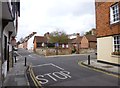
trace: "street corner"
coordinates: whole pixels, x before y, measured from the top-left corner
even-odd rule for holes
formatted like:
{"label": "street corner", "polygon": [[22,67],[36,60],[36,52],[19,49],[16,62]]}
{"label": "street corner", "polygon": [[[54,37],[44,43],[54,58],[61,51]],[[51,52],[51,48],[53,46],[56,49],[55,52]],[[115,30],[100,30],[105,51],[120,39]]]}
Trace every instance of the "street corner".
{"label": "street corner", "polygon": [[[111,71],[107,69],[101,68],[100,65],[96,66],[98,65],[93,65],[93,62],[92,65],[87,63],[89,62],[86,60],[83,61],[79,61],[78,64],[79,66],[89,69],[99,72],[109,75],[115,77],[120,78],[120,74],[116,72]],[[97,62],[96,61],[96,63],[97,63]]]}
{"label": "street corner", "polygon": [[29,65],[26,71],[27,78],[28,80],[28,84],[30,87],[41,88],[42,88],[41,84],[40,83],[36,78],[33,71],[31,64],[30,67]]}

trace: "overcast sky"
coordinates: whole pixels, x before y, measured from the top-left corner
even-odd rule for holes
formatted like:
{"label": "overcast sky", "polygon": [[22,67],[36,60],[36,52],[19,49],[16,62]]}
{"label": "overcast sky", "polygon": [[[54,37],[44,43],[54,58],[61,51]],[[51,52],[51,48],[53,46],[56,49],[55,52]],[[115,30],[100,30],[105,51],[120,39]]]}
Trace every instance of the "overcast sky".
{"label": "overcast sky", "polygon": [[[17,40],[19,40],[22,36],[23,38],[28,35],[32,32],[34,31],[38,33],[35,35],[38,35],[43,36],[46,32],[50,32],[54,31],[58,29],[65,31],[67,34],[78,33],[82,33],[88,31],[93,28],[95,28],[95,5],[94,1],[90,0],[54,0],[21,0],[21,11],[19,21],[19,27],[18,31]],[[33,43],[33,36],[29,41],[29,48],[31,48]]]}

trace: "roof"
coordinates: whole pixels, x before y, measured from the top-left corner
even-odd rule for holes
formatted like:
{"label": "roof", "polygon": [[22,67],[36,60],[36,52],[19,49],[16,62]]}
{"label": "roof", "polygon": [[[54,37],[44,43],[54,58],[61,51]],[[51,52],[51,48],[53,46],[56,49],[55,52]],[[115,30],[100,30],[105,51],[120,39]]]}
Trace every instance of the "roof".
{"label": "roof", "polygon": [[97,39],[95,35],[85,35],[85,36],[88,40],[90,42],[97,42]]}
{"label": "roof", "polygon": [[76,43],[80,43],[82,39],[82,36],[81,36],[77,38],[76,39]]}
{"label": "roof", "polygon": [[79,36],[81,37],[71,39],[71,42],[69,43],[80,43],[82,39],[82,36]]}
{"label": "roof", "polygon": [[68,41],[69,43],[73,43],[74,42],[76,38],[72,38],[74,39],[69,39]]}
{"label": "roof", "polygon": [[42,42],[46,43],[47,42],[47,38],[44,36],[35,36],[33,42],[33,44],[36,38],[36,42]]}

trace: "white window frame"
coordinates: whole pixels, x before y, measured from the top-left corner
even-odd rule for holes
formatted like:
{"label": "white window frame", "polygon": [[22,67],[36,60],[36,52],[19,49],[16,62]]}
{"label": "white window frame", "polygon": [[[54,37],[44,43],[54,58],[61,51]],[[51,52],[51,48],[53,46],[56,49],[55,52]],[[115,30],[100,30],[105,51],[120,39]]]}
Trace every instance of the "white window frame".
{"label": "white window frame", "polygon": [[115,23],[120,22],[120,13],[119,8],[120,10],[119,5],[119,3],[117,3],[113,5],[110,7],[110,24],[114,24]]}
{"label": "white window frame", "polygon": [[[114,52],[119,51],[120,53],[120,47],[119,49],[120,43],[120,35],[117,35],[113,37],[113,41],[114,39],[113,44],[113,48]],[[115,46],[116,46],[116,47],[115,48]]]}

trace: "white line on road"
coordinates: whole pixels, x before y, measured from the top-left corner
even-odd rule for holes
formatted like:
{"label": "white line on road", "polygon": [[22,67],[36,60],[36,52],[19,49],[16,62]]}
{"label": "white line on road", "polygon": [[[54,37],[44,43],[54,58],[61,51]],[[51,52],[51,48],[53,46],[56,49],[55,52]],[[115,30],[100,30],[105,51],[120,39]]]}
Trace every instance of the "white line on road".
{"label": "white line on road", "polygon": [[62,70],[64,70],[64,69],[56,65],[51,63],[51,65],[58,68]]}
{"label": "white line on road", "polygon": [[47,63],[49,64],[44,64],[33,66],[31,67],[35,67],[44,66],[51,65],[61,70],[65,70],[64,69],[52,63]]}
{"label": "white line on road", "polygon": [[17,52],[16,53],[21,57],[23,56]]}
{"label": "white line on road", "polygon": [[28,55],[29,57],[34,58],[32,55]]}
{"label": "white line on road", "polygon": [[47,63],[49,64],[44,64],[33,66],[31,67],[37,67],[42,66],[51,65],[53,63]]}

